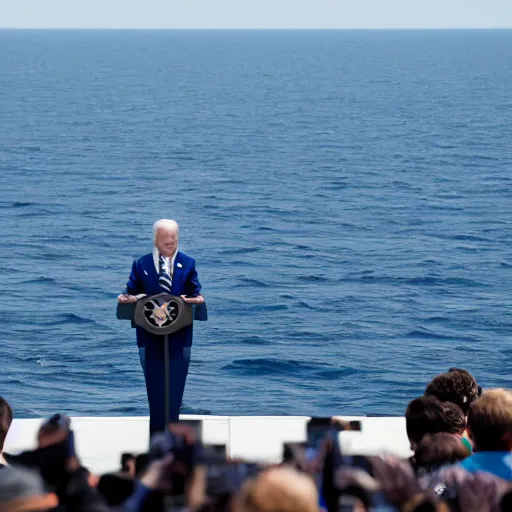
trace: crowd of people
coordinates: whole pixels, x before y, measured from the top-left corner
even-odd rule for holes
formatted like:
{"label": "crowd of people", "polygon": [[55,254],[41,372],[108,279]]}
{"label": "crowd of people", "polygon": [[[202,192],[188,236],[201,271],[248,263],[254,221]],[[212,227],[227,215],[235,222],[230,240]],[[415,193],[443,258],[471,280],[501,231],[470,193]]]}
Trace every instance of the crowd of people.
{"label": "crowd of people", "polygon": [[146,454],[123,454],[118,472],[99,476],[91,474],[81,463],[75,448],[72,424],[68,417],[57,414],[43,423],[38,432],[36,450],[15,454],[3,453],[3,446],[13,418],[13,412],[7,401],[0,398],[0,512],[51,511],[72,512],[140,512],[151,511],[230,512],[413,511],[512,512],[512,391],[504,389],[482,389],[470,373],[463,369],[453,368],[434,378],[426,387],[424,395],[411,401],[405,410],[407,434],[413,455],[407,460],[384,454],[368,456],[344,454],[339,441],[345,431],[358,427],[335,419],[325,422],[312,420],[308,425],[308,442],[284,445],[282,463],[265,466],[227,458],[224,446],[202,446],[200,430],[193,422],[172,423],[166,431],[153,436]]}

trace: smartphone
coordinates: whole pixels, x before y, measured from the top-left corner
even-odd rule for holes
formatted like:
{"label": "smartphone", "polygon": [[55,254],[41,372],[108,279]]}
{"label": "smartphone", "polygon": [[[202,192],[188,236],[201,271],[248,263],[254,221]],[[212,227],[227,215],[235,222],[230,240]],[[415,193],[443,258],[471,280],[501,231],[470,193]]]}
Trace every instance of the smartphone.
{"label": "smartphone", "polygon": [[331,451],[330,446],[332,442],[337,440],[337,426],[330,417],[313,417],[307,424],[307,443],[306,456],[307,466],[321,496],[324,500],[326,464],[331,457]]}
{"label": "smartphone", "polygon": [[155,433],[151,438],[149,454],[150,460],[156,460],[161,459],[171,452],[176,457],[179,453],[189,450],[191,446],[196,448],[192,451],[198,452],[201,445],[202,429],[202,422],[198,420],[187,420],[169,424],[167,431]]}
{"label": "smartphone", "polygon": [[362,431],[362,425],[361,421],[355,420],[353,420],[349,422],[349,430],[352,431]]}
{"label": "smartphone", "polygon": [[185,495],[165,495],[163,501],[163,508],[165,512],[187,512],[188,509]]}
{"label": "smartphone", "polygon": [[230,477],[230,465],[231,463],[225,460],[217,460],[219,461],[210,460],[207,464],[207,476],[206,495],[214,497],[235,492],[235,486]]}
{"label": "smartphone", "polygon": [[185,494],[185,489],[194,469],[203,460],[201,439],[202,425],[201,421],[190,420],[169,424],[168,430],[152,435],[149,456],[149,460],[158,460],[163,458],[169,454],[173,454],[173,459],[166,477],[172,490],[170,494],[173,504],[171,508],[176,507],[181,507],[180,497]]}
{"label": "smartphone", "polygon": [[328,437],[332,438],[336,436],[338,432],[345,430],[346,427],[342,423],[334,421],[332,417],[312,417],[307,424],[307,438],[309,447],[319,450]]}
{"label": "smartphone", "polygon": [[209,464],[207,470],[207,495],[214,497],[229,494],[236,494],[241,488],[244,482],[248,479],[256,477],[262,469],[260,465],[252,463],[238,463],[227,461]]}
{"label": "smartphone", "polygon": [[225,444],[216,444],[214,445],[207,445],[203,446],[202,455],[202,460],[204,464],[206,464],[225,461],[227,456],[227,448]]}
{"label": "smartphone", "polygon": [[302,443],[283,443],[283,450],[282,461],[285,463],[295,463],[302,467],[306,461],[306,452],[309,445],[306,442]]}
{"label": "smartphone", "polygon": [[183,432],[182,426],[186,426],[188,431],[192,432],[193,431],[198,440],[201,441],[203,432],[202,425],[202,420],[181,420],[174,423],[169,423],[169,431],[178,433]]}

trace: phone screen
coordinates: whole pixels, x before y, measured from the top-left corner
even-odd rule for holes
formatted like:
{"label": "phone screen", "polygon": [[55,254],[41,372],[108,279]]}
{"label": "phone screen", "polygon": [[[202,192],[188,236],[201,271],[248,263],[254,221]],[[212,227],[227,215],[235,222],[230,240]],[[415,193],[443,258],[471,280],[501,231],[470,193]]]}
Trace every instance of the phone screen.
{"label": "phone screen", "polygon": [[327,447],[329,442],[329,438],[334,438],[333,434],[335,427],[331,418],[311,418],[307,425],[307,448],[305,454],[309,469],[319,491],[322,493],[324,473],[324,468],[327,452]]}
{"label": "phone screen", "polygon": [[174,433],[182,433],[183,431],[182,427],[187,426],[188,430],[192,430],[195,434],[198,440],[201,441],[203,432],[202,431],[202,420],[180,420],[179,422],[171,423],[169,426],[169,430]]}
{"label": "phone screen", "polygon": [[349,422],[349,430],[354,431],[362,431],[362,425],[361,421],[355,420]]}
{"label": "phone screen", "polygon": [[333,423],[332,418],[311,418],[307,425],[307,440],[309,448],[320,450],[328,436],[337,431],[337,426]]}
{"label": "phone screen", "polygon": [[218,496],[226,494],[233,494],[238,492],[247,479],[255,477],[261,471],[261,467],[257,464],[245,463],[235,463],[227,461],[212,462],[207,465],[207,494],[211,496]]}
{"label": "phone screen", "polygon": [[218,444],[214,445],[203,445],[203,460],[207,465],[210,461],[214,462],[217,461],[222,461],[226,459],[227,455],[227,448],[225,444]]}
{"label": "phone screen", "polygon": [[283,446],[283,453],[282,462],[287,463],[295,464],[298,468],[306,468],[307,454],[308,447],[307,443],[285,443]]}

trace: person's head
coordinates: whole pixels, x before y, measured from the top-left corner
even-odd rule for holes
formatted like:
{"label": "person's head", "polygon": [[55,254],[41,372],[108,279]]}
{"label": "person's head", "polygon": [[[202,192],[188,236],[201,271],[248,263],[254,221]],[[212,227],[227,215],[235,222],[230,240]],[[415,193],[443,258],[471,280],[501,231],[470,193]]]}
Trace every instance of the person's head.
{"label": "person's head", "polygon": [[411,444],[411,449],[415,450],[416,446],[426,434],[432,434],[443,432],[460,435],[465,431],[465,417],[459,406],[449,402],[440,402],[437,398],[430,396],[424,396],[413,400],[409,404],[406,411],[406,426],[407,434]]}
{"label": "person's head", "polygon": [[58,504],[57,496],[53,493],[48,493],[40,475],[30,470],[9,466],[0,470],[0,510],[3,512],[40,512],[54,509]]}
{"label": "person's head", "polygon": [[447,464],[453,464],[466,458],[470,455],[470,451],[459,436],[447,433],[442,432],[434,434],[426,434],[416,446],[414,457],[414,463],[415,469],[430,472]]}
{"label": "person's head", "polygon": [[443,373],[435,377],[427,386],[425,392],[425,396],[433,396],[442,402],[451,402],[457,405],[461,408],[465,415],[467,415],[471,404],[481,395],[481,389],[478,385],[476,380],[467,370],[456,368],[452,368],[447,372]]}
{"label": "person's head", "polygon": [[509,512],[512,508],[512,488],[511,488],[501,496],[500,501],[500,506],[499,511],[502,512]]}
{"label": "person's head", "polygon": [[133,478],[135,477],[135,463],[136,459],[134,455],[130,453],[123,453],[121,456],[121,472],[126,474]]}
{"label": "person's head", "polygon": [[482,397],[472,404],[468,416],[468,429],[476,451],[512,451],[512,391],[500,388],[484,391]]}
{"label": "person's head", "polygon": [[236,501],[236,512],[318,512],[318,494],[314,483],[311,478],[291,468],[280,467],[266,470],[256,478],[245,483]]}
{"label": "person's head", "polygon": [[127,476],[123,476],[118,474],[106,474],[101,476],[97,486],[98,492],[102,495],[109,506],[118,506],[125,502],[134,492],[135,481]]}
{"label": "person's head", "polygon": [[166,219],[160,219],[153,224],[153,241],[154,245],[158,250],[160,254],[167,258],[172,257],[175,253],[178,246],[179,230],[179,226],[174,220]]}
{"label": "person's head", "polygon": [[2,453],[6,437],[13,419],[13,413],[12,409],[8,403],[4,398],[0,397],[0,453]]}
{"label": "person's head", "polygon": [[148,454],[144,453],[136,456],[135,461],[135,476],[138,478],[142,477],[141,476],[146,470],[149,465],[149,458]]}

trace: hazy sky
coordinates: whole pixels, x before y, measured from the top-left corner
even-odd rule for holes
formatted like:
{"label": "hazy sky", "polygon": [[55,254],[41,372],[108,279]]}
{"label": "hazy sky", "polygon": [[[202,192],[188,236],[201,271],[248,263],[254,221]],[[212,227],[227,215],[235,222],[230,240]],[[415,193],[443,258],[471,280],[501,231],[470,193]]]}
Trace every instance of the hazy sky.
{"label": "hazy sky", "polygon": [[512,27],[512,0],[0,0],[0,27],[78,28],[379,28]]}

